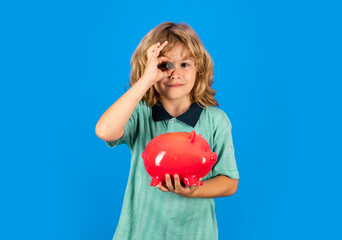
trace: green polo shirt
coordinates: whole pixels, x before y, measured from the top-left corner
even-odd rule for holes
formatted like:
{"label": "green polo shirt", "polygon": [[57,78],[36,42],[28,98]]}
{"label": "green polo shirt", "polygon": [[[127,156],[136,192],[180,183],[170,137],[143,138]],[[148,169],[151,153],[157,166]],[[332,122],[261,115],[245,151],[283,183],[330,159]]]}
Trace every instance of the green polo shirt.
{"label": "green polo shirt", "polygon": [[218,232],[213,198],[187,198],[171,192],[162,192],[158,188],[150,186],[151,178],[145,170],[142,153],[150,140],[161,134],[173,132],[190,132],[195,130],[196,134],[201,134],[208,142],[212,151],[217,153],[217,161],[208,175],[204,177],[203,181],[219,175],[225,175],[233,179],[240,179],[236,164],[231,132],[231,124],[226,114],[221,110],[215,107],[207,107],[203,109],[194,102],[188,111],[176,118],[172,117],[163,107],[160,103],[151,108],[142,99],[137,106],[124,128],[124,135],[118,140],[105,143],[111,148],[123,143],[127,144],[131,152],[131,166],[120,218],[113,240],[213,240],[218,239]]}

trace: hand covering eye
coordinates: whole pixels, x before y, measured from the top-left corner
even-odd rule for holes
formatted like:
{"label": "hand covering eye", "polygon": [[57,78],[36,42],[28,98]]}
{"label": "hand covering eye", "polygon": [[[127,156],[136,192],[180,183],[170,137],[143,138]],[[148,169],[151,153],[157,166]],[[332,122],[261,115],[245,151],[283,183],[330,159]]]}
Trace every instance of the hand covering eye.
{"label": "hand covering eye", "polygon": [[159,65],[158,66],[159,69],[163,71],[170,70],[174,68],[174,64],[171,62],[164,62]]}

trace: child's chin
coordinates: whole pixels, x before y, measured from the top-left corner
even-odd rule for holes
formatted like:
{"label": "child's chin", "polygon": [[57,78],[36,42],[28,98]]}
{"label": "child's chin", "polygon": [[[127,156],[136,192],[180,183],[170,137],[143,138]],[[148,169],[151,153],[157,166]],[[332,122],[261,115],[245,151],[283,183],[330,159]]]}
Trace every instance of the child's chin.
{"label": "child's chin", "polygon": [[184,100],[185,101],[189,99],[189,96],[179,95],[180,96],[174,95],[170,95],[167,97],[165,97],[169,100]]}

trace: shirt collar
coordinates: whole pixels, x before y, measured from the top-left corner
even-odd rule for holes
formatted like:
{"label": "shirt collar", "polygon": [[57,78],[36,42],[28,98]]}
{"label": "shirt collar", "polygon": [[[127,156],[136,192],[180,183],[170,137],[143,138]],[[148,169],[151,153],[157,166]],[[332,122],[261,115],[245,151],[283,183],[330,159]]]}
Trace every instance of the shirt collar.
{"label": "shirt collar", "polygon": [[[175,118],[193,127],[196,125],[199,119],[201,113],[203,109],[195,102],[194,102],[186,112]],[[170,114],[166,111],[161,102],[158,101],[152,108],[152,117],[155,122],[157,121],[166,120],[173,118]]]}

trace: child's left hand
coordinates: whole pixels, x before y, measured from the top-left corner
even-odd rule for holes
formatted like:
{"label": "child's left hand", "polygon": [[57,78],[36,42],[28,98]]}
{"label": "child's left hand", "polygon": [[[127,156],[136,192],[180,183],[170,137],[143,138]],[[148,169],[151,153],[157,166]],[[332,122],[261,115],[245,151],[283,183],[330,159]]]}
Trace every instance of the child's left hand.
{"label": "child's left hand", "polygon": [[[164,192],[172,192],[180,195],[186,197],[191,197],[192,195],[199,186],[182,186],[178,175],[176,173],[174,176],[174,185],[172,182],[171,178],[169,174],[167,174],[165,175],[166,179],[166,187],[165,187],[161,185],[160,184],[156,186],[158,189]],[[201,181],[201,177],[199,180],[199,184]]]}

